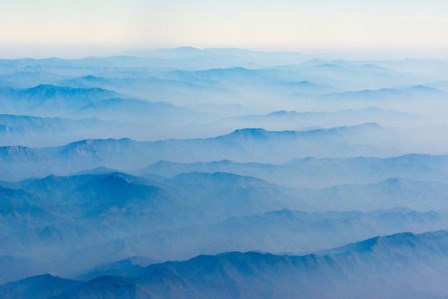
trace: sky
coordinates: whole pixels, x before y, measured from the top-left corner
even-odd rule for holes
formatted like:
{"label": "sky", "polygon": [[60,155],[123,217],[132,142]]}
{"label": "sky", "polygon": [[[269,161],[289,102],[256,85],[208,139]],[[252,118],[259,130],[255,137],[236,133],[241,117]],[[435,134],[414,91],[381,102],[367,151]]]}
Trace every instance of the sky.
{"label": "sky", "polygon": [[296,51],[308,52],[317,51],[359,51],[408,52],[417,55],[448,55],[448,0],[245,0],[50,0],[0,0],[0,57],[25,56],[30,57],[53,56],[109,55],[123,53],[129,50],[184,46],[205,47],[235,47],[261,50]]}

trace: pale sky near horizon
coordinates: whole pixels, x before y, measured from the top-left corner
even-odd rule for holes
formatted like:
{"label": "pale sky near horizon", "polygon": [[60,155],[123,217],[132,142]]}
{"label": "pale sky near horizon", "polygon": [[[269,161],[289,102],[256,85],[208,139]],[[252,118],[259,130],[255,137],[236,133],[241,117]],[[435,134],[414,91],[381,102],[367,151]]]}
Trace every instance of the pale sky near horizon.
{"label": "pale sky near horizon", "polygon": [[347,50],[397,50],[445,54],[448,48],[448,0],[442,0],[246,0],[110,0],[0,0],[0,56],[76,56],[106,54],[113,54],[132,49],[186,46],[205,47],[235,47],[266,50],[313,51]]}

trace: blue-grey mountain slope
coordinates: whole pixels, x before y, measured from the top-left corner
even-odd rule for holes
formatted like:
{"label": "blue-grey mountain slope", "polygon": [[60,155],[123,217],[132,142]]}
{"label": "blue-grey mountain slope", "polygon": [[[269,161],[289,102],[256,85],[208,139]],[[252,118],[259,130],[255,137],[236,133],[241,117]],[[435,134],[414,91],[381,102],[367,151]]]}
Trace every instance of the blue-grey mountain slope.
{"label": "blue-grey mountain slope", "polygon": [[152,265],[136,270],[132,267],[129,276],[104,276],[86,282],[66,280],[51,276],[40,276],[1,286],[0,291],[1,298],[20,298],[25,294],[30,298],[53,298],[57,296],[68,298],[241,298],[350,298],[401,298],[439,298],[448,294],[448,290],[443,278],[446,274],[448,238],[446,230],[415,235],[410,233],[404,233],[370,239],[322,253],[303,256],[276,255],[252,252],[243,253],[233,252],[213,256],[203,255],[184,262],[170,262]]}
{"label": "blue-grey mountain slope", "polygon": [[173,177],[181,173],[196,172],[225,172],[261,178],[272,183],[293,187],[329,187],[344,184],[364,184],[375,183],[389,179],[398,178],[413,180],[447,182],[448,174],[448,157],[444,155],[407,154],[409,155],[382,158],[366,157],[340,158],[307,158],[299,159],[282,164],[250,163],[240,163],[227,160],[199,163],[178,163],[166,161],[160,161],[137,171],[138,175],[157,175],[167,177]]}
{"label": "blue-grey mountain slope", "polygon": [[[367,153],[377,156],[397,151],[389,148],[379,148],[371,145],[374,137],[381,132],[387,133],[387,129],[375,124],[366,124],[358,126],[311,130],[307,131],[269,131],[262,129],[240,129],[229,134],[216,137],[192,139],[173,139],[149,142],[139,142],[129,139],[114,139],[84,140],[58,147],[48,148],[32,148],[12,146],[8,147],[0,147],[0,167],[6,167],[10,169],[9,173],[2,173],[0,179],[15,179],[52,174],[67,174],[101,166],[129,171],[160,160],[168,160],[180,162],[204,162],[225,159],[230,159],[243,162],[259,161],[264,162],[283,162],[300,157],[311,156],[357,156]],[[362,140],[368,134],[368,140]]]}

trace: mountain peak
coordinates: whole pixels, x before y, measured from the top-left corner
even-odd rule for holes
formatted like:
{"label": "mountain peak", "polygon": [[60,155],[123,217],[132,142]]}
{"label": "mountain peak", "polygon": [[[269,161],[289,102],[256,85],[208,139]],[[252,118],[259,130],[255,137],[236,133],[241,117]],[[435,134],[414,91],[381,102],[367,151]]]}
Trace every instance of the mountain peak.
{"label": "mountain peak", "polygon": [[100,99],[109,98],[117,95],[115,92],[105,89],[94,87],[85,88],[75,87],[62,86],[49,84],[41,84],[31,88],[17,90],[20,95],[30,97],[50,98],[63,97],[100,97]]}
{"label": "mountain peak", "polygon": [[263,136],[270,132],[266,130],[261,128],[244,128],[242,129],[238,129],[232,132],[230,135],[239,136]]}
{"label": "mountain peak", "polygon": [[397,233],[392,235],[382,236],[378,236],[359,242],[353,243],[337,248],[322,252],[322,254],[337,255],[343,254],[343,255],[367,252],[371,252],[375,250],[380,248],[399,247],[403,249],[409,246],[413,248],[415,247],[415,243],[420,241],[426,238],[430,238],[435,236],[439,236],[441,233],[448,234],[448,232],[444,231],[439,231],[435,232],[429,232],[421,234],[414,234],[410,232]]}
{"label": "mountain peak", "polygon": [[266,138],[270,136],[272,137],[276,137],[293,136],[298,132],[294,131],[270,131],[260,128],[245,128],[241,129],[238,129],[227,135],[221,136],[222,137],[227,137],[248,138]]}
{"label": "mountain peak", "polygon": [[73,147],[84,146],[89,146],[97,144],[127,144],[134,143],[135,141],[129,138],[124,138],[116,139],[112,138],[109,138],[105,139],[86,139],[78,141],[73,142],[66,145],[65,147],[69,148]]}
{"label": "mountain peak", "polygon": [[278,110],[280,111],[275,111],[268,114],[270,116],[291,116],[296,115],[299,113],[295,111],[282,110]]}

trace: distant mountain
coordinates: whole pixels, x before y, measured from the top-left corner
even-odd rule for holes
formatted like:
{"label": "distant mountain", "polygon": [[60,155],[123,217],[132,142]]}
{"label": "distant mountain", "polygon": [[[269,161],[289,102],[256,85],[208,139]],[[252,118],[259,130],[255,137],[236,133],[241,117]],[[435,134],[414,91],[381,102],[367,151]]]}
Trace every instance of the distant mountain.
{"label": "distant mountain", "polygon": [[59,83],[64,86],[77,87],[84,88],[101,87],[99,88],[111,89],[111,87],[115,84],[114,80],[107,77],[102,77],[94,75],[85,75],[87,76],[83,76],[64,80],[60,81]]}
{"label": "distant mountain", "polygon": [[0,220],[4,220],[4,218],[28,218],[30,222],[32,218],[37,217],[43,217],[47,216],[43,210],[35,206],[35,201],[39,199],[33,197],[32,195],[21,190],[12,189],[8,188],[0,187],[0,215],[3,217]]}
{"label": "distant mountain", "polygon": [[181,81],[189,81],[210,82],[208,83],[217,82],[233,82],[256,81],[270,79],[264,71],[255,69],[250,69],[242,67],[235,67],[231,68],[221,68],[211,69],[196,71],[173,71],[167,74],[168,78],[177,79]]}
{"label": "distant mountain", "polygon": [[[151,102],[139,100],[118,98],[111,98],[97,103],[93,103],[82,107],[79,113],[84,116],[90,117],[99,116],[111,120],[124,120],[129,121],[136,120],[156,123],[161,121],[161,116],[166,117],[185,117],[187,112],[170,104],[163,102]],[[194,115],[192,111],[188,113]]]}
{"label": "distant mountain", "polygon": [[269,173],[277,168],[281,167],[281,165],[254,163],[240,163],[229,160],[223,160],[208,162],[180,163],[162,160],[150,165],[136,171],[136,174],[141,176],[152,175],[157,175],[165,177],[173,177],[183,173],[198,172],[208,173],[223,172],[232,173],[242,175],[247,175],[261,178],[271,180],[268,175]]}
{"label": "distant mountain", "polygon": [[[199,254],[215,254],[225,251],[250,251],[257,250],[265,252],[277,253],[300,254],[317,251],[376,236],[394,233],[398,231],[411,231],[416,233],[445,228],[448,223],[447,213],[425,212],[417,212],[409,210],[396,210],[361,212],[352,211],[348,212],[326,212],[311,213],[288,209],[283,209],[260,214],[254,214],[230,218],[222,221],[205,225],[197,225],[168,230],[133,235],[116,239],[76,253],[77,258],[87,259],[96,253],[105,253],[116,260],[135,255],[148,256],[157,260],[169,260],[186,259]],[[85,277],[93,278],[99,276],[98,271],[95,269]],[[129,264],[127,268],[141,268]],[[111,265],[105,269],[116,269]],[[296,200],[300,206],[300,197]]]}
{"label": "distant mountain", "polygon": [[92,169],[82,171],[74,174],[75,175],[99,175],[108,174],[119,173],[119,171],[115,169],[112,169],[104,167],[100,167]]}
{"label": "distant mountain", "polygon": [[148,205],[153,206],[158,200],[162,200],[163,195],[161,190],[155,186],[148,185],[144,180],[134,177],[119,173],[108,173],[96,175],[80,175],[68,177],[61,177],[51,176],[41,179],[30,179],[13,185],[41,198],[41,206],[45,208],[52,207],[52,211],[64,215],[64,207],[61,202],[68,204],[71,208],[67,216],[72,217],[80,217],[80,219],[93,218],[99,221],[101,217],[107,217],[108,212],[112,213],[117,212],[117,222],[120,209],[128,208],[127,213],[132,213],[131,208],[137,208],[143,211],[144,207]]}
{"label": "distant mountain", "polygon": [[365,61],[343,60],[312,59],[305,62],[280,66],[275,68],[289,74],[290,78],[300,78],[308,80],[312,82],[316,82],[322,85],[332,86],[340,91],[366,89],[371,89],[392,88],[395,86],[410,86],[419,84],[428,80],[424,76],[416,75],[411,73],[401,72],[386,65],[382,65],[379,61]]}
{"label": "distant mountain", "polygon": [[[434,210],[443,211],[447,208],[445,198],[448,191],[448,185],[442,173],[434,166],[434,175],[439,175],[440,182],[423,180],[413,180],[398,178],[390,178],[378,183],[343,185],[318,189],[302,188],[292,189],[291,193],[300,200],[296,202],[302,210],[320,211],[325,210],[346,211],[357,210],[368,211],[382,209],[407,208],[422,211],[429,211]],[[283,173],[297,173],[298,169],[268,165],[246,164],[240,165],[229,162],[224,162],[213,164],[191,164],[190,170],[195,168],[204,171],[209,171],[214,168],[233,170],[238,173],[251,173],[269,178],[276,179],[276,172]],[[344,177],[345,180],[371,180],[383,176],[387,177],[394,173],[405,173],[407,168],[395,169],[391,168],[390,173],[380,171],[368,174],[368,169],[358,177]],[[322,175],[326,175],[326,180],[335,182],[338,178],[336,172],[334,177],[328,177],[329,171],[323,169],[324,173],[314,172],[313,177],[308,179],[308,183],[313,183],[313,179],[320,184],[319,179]],[[155,167],[161,167],[169,173],[183,170],[175,164],[158,163]],[[419,177],[424,180],[426,178],[417,171],[409,170],[408,177]],[[425,170],[427,166],[420,166]],[[298,176],[299,183],[303,184]]]}
{"label": "distant mountain", "polygon": [[448,156],[410,154],[408,155],[384,158],[363,157],[343,158],[307,158],[295,160],[284,164],[240,163],[228,160],[199,163],[178,163],[166,161],[160,161],[135,172],[140,175],[148,174],[172,177],[182,173],[195,172],[226,172],[261,178],[272,183],[294,187],[326,187],[343,184],[369,184],[399,177],[404,179],[447,182],[448,172]]}
{"label": "distant mountain", "polygon": [[402,73],[412,74],[420,76],[425,76],[429,78],[441,77],[446,76],[447,72],[446,68],[448,64],[446,59],[415,59],[407,58],[409,59],[391,60],[376,62],[377,65],[381,65],[388,68],[398,71]]}
{"label": "distant mountain", "polygon": [[121,56],[74,59],[0,59],[0,299],[7,298],[287,298],[330,298],[334,299],[382,298],[448,299],[448,218],[447,201],[448,189],[447,96],[448,61],[423,59],[387,61],[337,59],[335,55],[310,56],[299,53],[266,52],[237,49],[202,49],[186,47],[129,53]]}
{"label": "distant mountain", "polygon": [[[80,118],[93,117],[104,118],[112,120],[133,120],[160,117],[161,115],[175,117],[173,116],[182,117],[182,109],[173,106],[167,103],[161,102],[152,102],[130,98],[110,90],[90,87],[86,88],[58,86],[54,85],[39,85],[35,87],[27,89],[6,89],[0,90],[0,109],[5,113],[22,115],[26,114],[38,116],[52,116],[56,117],[60,116],[73,118],[76,117]],[[185,110],[183,115],[187,114]]]}
{"label": "distant mountain", "polygon": [[155,261],[149,258],[143,257],[133,257],[126,259],[122,260],[110,264],[100,265],[90,272],[86,274],[82,274],[78,279],[85,280],[90,280],[98,277],[105,276],[113,276],[128,275],[131,271],[135,271],[137,273],[143,269],[151,264],[157,263]]}
{"label": "distant mountain", "polygon": [[0,286],[0,295],[4,298],[21,298],[25,293],[30,298],[38,298],[35,294],[39,293],[39,298],[51,298],[57,295],[84,298],[91,296],[106,296],[110,298],[240,298],[316,298],[396,298],[400,297],[417,298],[439,298],[448,294],[448,290],[443,279],[447,273],[448,257],[446,253],[448,248],[448,234],[445,230],[415,235],[410,233],[404,233],[375,238],[353,244],[318,255],[296,256],[275,255],[252,252],[243,253],[233,252],[212,256],[203,255],[184,262],[170,262],[152,265],[128,276],[124,275],[119,277],[105,276],[86,282],[76,282],[49,276],[39,276]]}
{"label": "distant mountain", "polygon": [[36,256],[40,257],[45,252],[53,255],[53,259],[45,258],[48,262],[53,262],[62,255],[66,255],[69,251],[93,243],[108,240],[110,232],[116,237],[124,232],[145,229],[145,225],[158,229],[165,227],[170,223],[174,226],[180,224],[172,217],[168,223],[166,219],[172,212],[174,198],[170,198],[158,187],[147,184],[144,180],[118,173],[97,175],[81,175],[69,177],[58,177],[52,176],[41,179],[34,179],[13,184],[9,184],[11,189],[0,189],[4,199],[0,203],[4,207],[5,215],[0,218],[1,230],[0,254],[9,255]]}
{"label": "distant mountain", "polygon": [[[117,172],[113,173],[106,172],[98,174],[85,174],[63,177],[51,176],[40,179],[30,179],[9,185],[17,189],[17,193],[25,191],[40,198],[38,205],[44,209],[49,208],[54,212],[72,218],[99,220],[103,218],[114,217],[114,222],[118,222],[119,216],[137,218],[141,215],[153,224],[155,230],[158,221],[162,221],[160,228],[167,228],[168,223],[162,219],[170,220],[172,225],[176,225],[174,217],[178,208],[183,208],[185,215],[176,217],[182,222],[194,214],[199,223],[254,213],[263,212],[283,207],[290,197],[286,189],[270,184],[258,179],[223,173],[206,174],[200,173],[183,174],[171,179],[154,182]],[[66,203],[72,208],[68,211],[64,211]],[[17,197],[26,203],[26,198]],[[283,195],[279,199],[275,199],[279,195]],[[139,225],[143,225],[142,218]]]}
{"label": "distant mountain", "polygon": [[199,82],[192,80],[188,80],[188,77],[179,78],[175,78],[165,75],[166,72],[155,72],[144,73],[136,77],[133,73],[126,76],[120,74],[116,76],[104,76],[90,75],[62,80],[58,83],[65,86],[88,88],[98,87],[114,91],[139,98],[148,99],[156,99],[156,101],[165,101],[171,103],[181,103],[184,105],[191,105],[191,101],[196,97],[200,96],[209,95],[218,98],[222,95],[229,96],[230,91],[215,84],[209,84],[206,82]]}
{"label": "distant mountain", "polygon": [[330,122],[334,122],[340,119],[344,119],[345,122],[353,121],[354,117],[360,122],[368,120],[372,120],[397,119],[404,118],[408,120],[412,117],[412,115],[405,113],[388,109],[384,109],[375,107],[368,107],[370,108],[356,109],[351,109],[334,112],[304,112],[280,110],[266,114],[256,115],[250,115],[234,117],[232,118],[236,120],[255,121],[265,122],[268,121],[277,121],[282,122],[290,120],[304,121],[308,120],[313,122],[307,123],[310,125],[312,124],[317,125],[320,118],[330,118]]}
{"label": "distant mountain", "polygon": [[113,92],[108,90],[97,88],[75,88],[51,85],[39,85],[35,87],[27,89],[6,89],[0,90],[0,106],[3,112],[15,114],[28,114],[53,115],[58,112],[65,112],[77,110],[87,105],[97,102],[112,98],[119,97],[119,94]]}
{"label": "distant mountain", "polygon": [[68,99],[72,98],[89,99],[95,98],[98,100],[103,100],[115,95],[115,93],[104,89],[96,88],[85,89],[79,88],[73,88],[61,86],[51,85],[39,85],[33,88],[18,90],[11,90],[13,96],[17,96],[32,99],[46,99],[48,98],[53,99],[62,98]]}
{"label": "distant mountain", "polygon": [[0,114],[0,123],[3,129],[0,133],[2,134],[27,133],[31,133],[34,131],[41,131],[48,130],[52,131],[65,130],[69,129],[72,127],[80,126],[84,123],[86,127],[98,126],[100,121],[96,119],[92,119],[74,120],[59,118],[42,117],[38,117],[23,115],[4,114]]}
{"label": "distant mountain", "polygon": [[34,101],[41,100],[42,102],[49,101],[55,101],[58,99],[70,99],[77,98],[78,100],[89,101],[99,101],[116,96],[118,95],[114,92],[99,88],[74,88],[61,86],[41,84],[31,88],[23,89],[2,89],[2,96],[10,98],[20,98],[25,100]]}
{"label": "distant mountain", "polygon": [[[40,257],[43,249],[47,253],[55,251],[53,259],[64,257],[73,251],[85,249],[127,235],[172,229],[193,225],[204,225],[232,217],[265,212],[291,206],[293,196],[287,189],[267,183],[258,179],[222,173],[208,174],[194,173],[181,175],[173,179],[149,181],[144,179],[120,173],[102,172],[98,174],[83,174],[65,177],[50,176],[40,179],[30,179],[15,183],[2,183],[10,188],[0,188],[0,193],[3,199],[0,203],[0,218],[1,230],[0,255],[20,254]],[[112,261],[105,250],[99,260]],[[31,246],[33,251],[27,252]]]}
{"label": "distant mountain", "polygon": [[[241,129],[226,135],[210,138],[177,140],[173,139],[150,142],[139,142],[128,139],[104,139],[84,140],[59,147],[34,149],[19,147],[0,147],[0,164],[9,167],[10,173],[0,175],[2,179],[20,178],[52,174],[66,174],[102,166],[116,169],[127,170],[160,160],[169,160],[185,162],[207,161],[225,159],[244,161],[282,162],[302,156],[349,156],[365,154],[381,155],[390,153],[391,149],[379,149],[367,144],[363,144],[363,138],[369,134],[368,143],[372,142],[371,134],[388,131],[377,124],[365,124],[357,126],[310,130],[306,131],[280,131],[276,132],[259,129]],[[47,163],[53,161],[51,165]]]}
{"label": "distant mountain", "polygon": [[60,74],[50,72],[47,70],[26,70],[22,71],[12,70],[9,72],[0,74],[0,89],[10,88],[14,88],[19,89],[30,88],[42,84],[48,85],[49,84],[55,84],[56,82],[65,78],[65,76]]}
{"label": "distant mountain", "polygon": [[446,208],[446,194],[448,194],[448,183],[444,183],[425,181],[419,181],[394,178],[381,182],[365,185],[343,185],[321,189],[307,189],[297,190],[297,196],[303,199],[316,209],[319,210],[324,207],[331,210],[363,210],[390,209],[404,207],[421,211],[431,211],[435,210],[444,211]]}
{"label": "distant mountain", "polygon": [[207,214],[207,218],[214,221],[236,216],[264,212],[287,206],[291,203],[293,197],[289,190],[275,185],[270,184],[262,180],[254,178],[225,173],[187,173],[168,180],[164,184],[166,189],[178,192],[178,197],[184,201],[184,205],[188,205],[195,208],[195,212]]}
{"label": "distant mountain", "polygon": [[[318,206],[320,210],[335,209],[335,204],[339,210],[366,207],[388,206],[401,201],[404,205],[416,203],[431,209],[434,201],[444,202],[443,195],[447,191],[433,184],[414,183],[402,190],[400,184],[383,189],[373,186],[342,186],[330,196],[331,190],[307,190],[287,189],[252,178],[223,173],[204,174],[200,173],[182,174],[172,179],[151,181],[123,174],[106,171],[96,175],[86,174],[67,177],[49,177],[42,179],[34,179],[12,184],[4,184],[16,189],[8,189],[14,205],[4,202],[6,211],[11,211],[13,217],[0,218],[3,238],[0,243],[0,252],[6,255],[14,254],[27,255],[39,259],[51,252],[52,258],[46,258],[47,266],[37,269],[51,269],[56,273],[66,273],[58,265],[62,259],[66,268],[72,271],[90,269],[93,264],[105,263],[135,255],[149,256],[157,260],[164,259],[188,258],[199,253],[213,253],[229,250],[249,250],[260,249],[278,252],[300,252],[329,247],[374,235],[404,230],[418,231],[443,228],[447,218],[441,213],[419,213],[408,211],[325,213],[307,213],[289,210],[273,211],[288,207],[308,209]],[[31,214],[20,208],[32,205],[39,213]],[[315,236],[328,236],[320,239]]]}
{"label": "distant mountain", "polygon": [[396,110],[373,107],[356,109],[347,109],[334,112],[320,111],[310,111],[280,110],[265,114],[258,114],[233,116],[220,121],[219,124],[238,127],[255,127],[259,126],[271,130],[284,130],[294,128],[306,129],[327,127],[356,125],[362,123],[368,122],[375,123],[381,123],[382,125],[396,127],[408,124],[410,120],[417,121],[429,121],[418,115],[401,112]]}
{"label": "distant mountain", "polygon": [[314,82],[300,78],[290,78],[287,73],[281,69],[273,68],[256,68],[234,67],[228,68],[212,68],[208,69],[191,71],[183,70],[178,70],[161,73],[154,75],[163,80],[169,80],[173,82],[182,82],[190,84],[194,86],[202,86],[203,91],[208,92],[211,88],[215,89],[215,93],[219,91],[226,91],[230,97],[229,91],[233,91],[234,94],[242,93],[246,95],[245,100],[250,99],[252,90],[271,94],[276,97],[297,93],[314,95],[327,93],[335,90],[331,86]]}
{"label": "distant mountain", "polygon": [[366,90],[350,92],[329,94],[330,95],[325,96],[330,99],[349,99],[347,100],[355,99],[374,100],[381,101],[393,99],[405,99],[427,97],[441,97],[446,94],[442,91],[435,88],[422,85],[413,86],[404,88],[387,88],[376,90]]}
{"label": "distant mountain", "polygon": [[301,53],[287,52],[269,52],[255,51],[233,48],[211,48],[201,49],[189,47],[183,47],[179,48],[173,48],[161,49],[153,51],[143,51],[130,53],[133,55],[155,59],[159,59],[163,61],[167,64],[177,64],[178,68],[196,69],[215,68],[242,67],[250,67],[271,66],[282,65],[301,62],[309,58],[307,55]]}
{"label": "distant mountain", "polygon": [[[47,117],[16,114],[0,114],[0,146],[18,145],[34,147],[49,147],[68,143],[84,139],[109,138],[121,138],[125,136],[142,140],[153,140],[171,134],[192,136],[187,133],[188,129],[187,124],[196,122],[200,122],[205,113],[201,113],[196,111],[177,107],[164,102],[150,102],[131,99],[115,98],[102,101],[98,103],[89,105],[74,111],[60,111],[54,114],[60,114],[64,117]],[[150,126],[158,126],[158,130],[144,130],[141,128]],[[166,122],[166,118],[174,118],[177,122]],[[43,115],[48,114],[43,111]]]}
{"label": "distant mountain", "polygon": [[61,144],[85,137],[92,133],[91,137],[98,136],[101,131],[104,134],[113,134],[113,132],[120,133],[119,125],[114,123],[100,120],[95,118],[73,119],[54,117],[38,117],[23,115],[0,114],[0,140],[2,146],[6,146],[16,144],[20,144],[26,146],[49,146]]}
{"label": "distant mountain", "polygon": [[[23,235],[37,227],[46,227],[52,222],[58,221],[58,217],[49,209],[42,206],[41,199],[37,195],[26,192],[22,190],[14,189],[11,187],[0,187],[0,238],[2,245],[7,245],[11,239],[13,239],[17,236]],[[19,252],[8,251],[5,246],[0,246],[0,256],[5,255],[14,255]]]}

